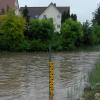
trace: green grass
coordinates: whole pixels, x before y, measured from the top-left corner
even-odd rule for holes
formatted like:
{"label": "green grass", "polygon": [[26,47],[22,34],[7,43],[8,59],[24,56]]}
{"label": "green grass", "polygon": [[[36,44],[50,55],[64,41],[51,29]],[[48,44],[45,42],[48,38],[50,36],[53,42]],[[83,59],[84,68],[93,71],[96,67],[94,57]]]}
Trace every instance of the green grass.
{"label": "green grass", "polygon": [[87,91],[89,90],[85,91],[84,92],[83,96],[85,100],[94,100],[95,98],[95,93],[99,93],[100,92],[100,88],[95,85],[98,83],[100,83],[100,62],[99,62],[95,64],[94,68],[90,74],[89,75],[89,79],[91,86],[91,90]]}
{"label": "green grass", "polygon": [[100,63],[97,63],[95,66],[95,67],[91,73],[90,72],[89,79],[90,83],[94,88],[98,82],[99,84],[100,82]]}

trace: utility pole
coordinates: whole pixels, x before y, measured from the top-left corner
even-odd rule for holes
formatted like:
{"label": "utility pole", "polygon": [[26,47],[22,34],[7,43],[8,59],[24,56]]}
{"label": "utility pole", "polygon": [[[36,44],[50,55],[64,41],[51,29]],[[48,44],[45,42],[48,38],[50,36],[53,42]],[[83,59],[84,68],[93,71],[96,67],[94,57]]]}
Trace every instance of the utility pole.
{"label": "utility pole", "polygon": [[53,94],[54,88],[54,65],[52,61],[51,50],[51,46],[49,46],[49,100],[53,100],[53,98],[54,92]]}

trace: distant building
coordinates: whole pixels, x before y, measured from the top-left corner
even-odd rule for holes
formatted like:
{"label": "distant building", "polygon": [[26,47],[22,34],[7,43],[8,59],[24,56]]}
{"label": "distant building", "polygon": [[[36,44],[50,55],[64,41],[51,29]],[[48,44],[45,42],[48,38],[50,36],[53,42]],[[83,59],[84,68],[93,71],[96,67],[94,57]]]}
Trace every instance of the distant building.
{"label": "distant building", "polygon": [[0,0],[0,14],[2,14],[8,10],[9,9],[14,9],[15,10],[15,14],[18,15],[19,15],[19,5],[18,0]]}
{"label": "distant building", "polygon": [[[48,7],[28,7],[29,14],[30,18],[36,18],[40,19],[47,18],[52,18],[53,19],[54,27],[55,25],[55,30],[56,32],[60,32],[61,24],[62,13],[65,12],[70,13],[70,7],[57,7],[56,4],[50,3]],[[22,12],[24,8],[25,7],[21,7],[20,10]]]}

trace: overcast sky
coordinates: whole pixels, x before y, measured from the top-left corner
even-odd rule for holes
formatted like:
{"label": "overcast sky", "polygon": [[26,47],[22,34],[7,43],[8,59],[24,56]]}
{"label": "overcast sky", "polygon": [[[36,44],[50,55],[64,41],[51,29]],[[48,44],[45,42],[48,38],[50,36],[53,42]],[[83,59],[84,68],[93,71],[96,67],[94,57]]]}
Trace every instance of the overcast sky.
{"label": "overcast sky", "polygon": [[86,20],[90,20],[91,19],[93,15],[92,12],[93,12],[97,9],[98,5],[100,2],[99,3],[100,0],[19,0],[19,5],[22,6],[26,6],[24,5],[31,6],[48,6],[51,2],[56,3],[57,6],[70,6],[71,13],[76,13],[78,17],[78,19],[82,22]]}

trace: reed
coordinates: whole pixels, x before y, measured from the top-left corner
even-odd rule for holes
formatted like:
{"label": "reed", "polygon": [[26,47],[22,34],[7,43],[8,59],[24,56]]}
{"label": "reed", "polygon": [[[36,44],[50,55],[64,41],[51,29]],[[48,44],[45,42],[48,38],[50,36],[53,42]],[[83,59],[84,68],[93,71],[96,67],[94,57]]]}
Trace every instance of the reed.
{"label": "reed", "polygon": [[89,80],[91,85],[94,87],[95,87],[97,83],[100,83],[100,63],[97,63],[92,71],[89,76]]}

